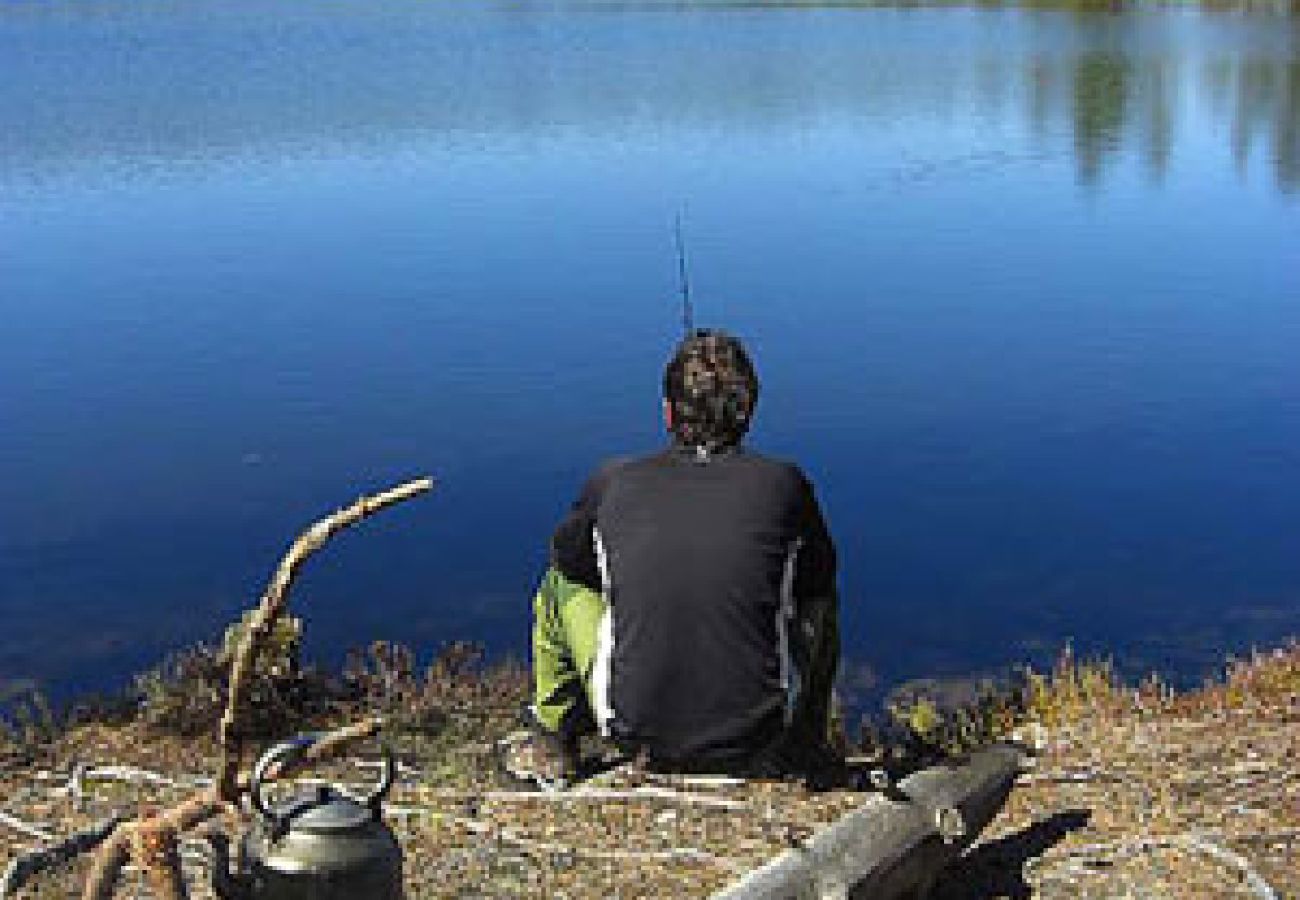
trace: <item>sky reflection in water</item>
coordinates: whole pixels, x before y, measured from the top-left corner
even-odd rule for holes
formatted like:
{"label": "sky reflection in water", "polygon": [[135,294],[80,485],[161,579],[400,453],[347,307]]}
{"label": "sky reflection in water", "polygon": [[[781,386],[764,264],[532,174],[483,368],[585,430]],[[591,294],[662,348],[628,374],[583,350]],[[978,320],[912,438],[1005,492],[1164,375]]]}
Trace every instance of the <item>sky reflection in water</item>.
{"label": "sky reflection in water", "polygon": [[1228,652],[1300,631],[1300,509],[1296,190],[1300,185],[1300,34],[1290,21],[1164,13],[1118,16],[972,11],[447,8],[392,0],[276,9],[244,4],[4,5],[0,28],[0,311],[5,349],[0,359],[0,678],[38,677],[63,690],[123,677],[167,648],[208,636],[252,597],[296,529],[354,494],[426,470],[444,479],[439,493],[357,529],[311,565],[296,595],[313,649],[329,656],[369,638],[403,638],[426,650],[457,637],[522,652],[549,528],[598,458],[657,445],[657,378],[678,326],[671,218],[684,206],[699,322],[729,326],[753,343],[764,385],[754,445],[801,460],[816,480],[842,552],[846,647],[857,682],[969,673],[1050,654],[1064,639],[1116,652],[1122,664],[1198,675]]}

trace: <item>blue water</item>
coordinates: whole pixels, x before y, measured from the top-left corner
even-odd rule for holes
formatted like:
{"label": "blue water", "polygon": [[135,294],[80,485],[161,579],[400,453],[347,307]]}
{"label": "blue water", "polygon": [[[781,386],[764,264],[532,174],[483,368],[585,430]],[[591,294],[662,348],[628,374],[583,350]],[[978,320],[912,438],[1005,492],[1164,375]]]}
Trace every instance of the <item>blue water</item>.
{"label": "blue water", "polygon": [[327,661],[372,638],[405,639],[427,654],[449,639],[482,639],[498,654],[526,652],[529,605],[551,527],[599,458],[657,447],[659,372],[680,328],[672,220],[682,210],[699,323],[731,328],[752,344],[763,385],[753,446],[801,461],[816,483],[841,552],[847,686],[856,690],[924,676],[962,677],[1052,655],[1064,643],[1114,654],[1123,666],[1194,681],[1232,653],[1300,632],[1300,37],[1296,20],[1161,12],[1104,16],[1002,11],[437,3],[378,0],[287,5],[167,1],[52,4],[9,0],[0,12],[0,681],[35,679],[56,693],[120,684],[167,649],[210,636],[257,595],[283,548],[302,525],[356,495],[423,472],[441,479],[437,493],[359,526],[310,563],[293,596],[313,655]]}

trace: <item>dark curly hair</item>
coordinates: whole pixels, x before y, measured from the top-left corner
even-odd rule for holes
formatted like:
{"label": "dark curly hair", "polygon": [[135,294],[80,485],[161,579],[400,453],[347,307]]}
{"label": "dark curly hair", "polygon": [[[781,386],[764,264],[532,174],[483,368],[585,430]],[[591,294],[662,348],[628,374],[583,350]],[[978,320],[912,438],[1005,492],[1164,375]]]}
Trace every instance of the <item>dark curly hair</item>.
{"label": "dark curly hair", "polygon": [[664,396],[671,408],[671,426],[677,444],[700,447],[710,452],[737,445],[749,428],[758,396],[759,383],[751,360],[738,339],[720,330],[698,329],[687,336],[678,346],[664,373],[663,386]]}

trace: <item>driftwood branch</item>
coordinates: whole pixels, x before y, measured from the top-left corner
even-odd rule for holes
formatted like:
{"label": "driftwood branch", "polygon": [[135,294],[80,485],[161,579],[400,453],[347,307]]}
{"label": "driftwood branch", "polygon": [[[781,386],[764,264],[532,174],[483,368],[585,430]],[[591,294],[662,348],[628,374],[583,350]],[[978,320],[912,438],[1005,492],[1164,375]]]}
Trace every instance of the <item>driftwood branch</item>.
{"label": "driftwood branch", "polygon": [[28,851],[17,856],[9,863],[0,879],[0,900],[14,896],[30,879],[49,869],[62,864],[100,845],[116,828],[121,820],[120,816],[115,816],[97,825],[76,832],[57,844]]}
{"label": "driftwood branch", "polygon": [[246,696],[257,656],[276,620],[286,606],[290,587],[301,565],[335,534],[387,507],[431,490],[434,481],[427,477],[405,483],[382,493],[362,497],[353,503],[319,520],[299,535],[281,560],[233,654],[226,706],[220,721],[218,735],[221,757],[217,780],[218,796],[227,801],[235,801],[238,791],[237,778],[243,747],[241,728]]}
{"label": "driftwood branch", "polygon": [[[222,812],[237,813],[235,806],[218,798],[215,784],[196,793],[178,805],[149,818],[122,824],[106,833],[84,850],[103,841],[83,891],[83,900],[110,900],[120,871],[132,856],[150,874],[158,867],[178,872],[177,836],[198,826]],[[372,718],[340,728],[327,734],[293,766],[277,767],[265,775],[268,782],[289,777],[312,763],[323,762],[344,754],[353,742],[375,736],[383,725],[382,719]],[[151,882],[155,891],[163,898],[185,897],[184,886],[178,876],[164,875],[159,882]],[[248,789],[248,778],[240,777],[236,787],[241,794]]]}
{"label": "driftwood branch", "polygon": [[158,786],[175,786],[179,780],[150,770],[133,766],[110,765],[101,767],[86,767],[78,770],[78,778],[83,790],[86,781],[110,781],[153,785]]}
{"label": "driftwood branch", "polygon": [[[248,783],[238,775],[244,747],[241,729],[254,664],[269,632],[286,607],[289,590],[301,565],[336,533],[387,507],[429,491],[434,481],[427,477],[410,481],[378,494],[363,497],[313,524],[293,542],[275,571],[235,649],[232,660],[226,704],[219,723],[220,762],[214,783],[173,807],[158,814],[117,827],[101,845],[83,889],[82,900],[111,900],[122,869],[133,855],[143,867],[152,888],[164,900],[186,900],[187,894],[181,873],[177,836],[235,805]],[[379,729],[379,720],[368,720],[326,736],[305,762],[318,761],[339,751],[358,738],[372,736]]]}
{"label": "driftwood branch", "polygon": [[591,788],[552,792],[495,790],[478,792],[461,790],[436,789],[428,793],[432,796],[454,799],[527,804],[542,803],[559,804],[632,800],[642,800],[734,810],[749,808],[750,804],[742,800],[703,793],[675,791],[671,789],[649,786],[642,786],[627,789]]}
{"label": "driftwood branch", "polygon": [[148,883],[155,895],[163,900],[188,900],[188,891],[184,880],[175,829],[160,818],[159,820],[146,820],[138,827],[131,830],[132,846],[130,852],[144,872]]}
{"label": "driftwood branch", "polygon": [[[1155,850],[1177,848],[1209,856],[1237,871],[1247,889],[1261,900],[1277,900],[1278,895],[1245,857],[1210,840],[1210,836],[1223,840],[1237,839],[1214,832],[1190,832],[1183,834],[1154,836],[1110,843],[1081,845],[1064,850],[1062,855],[1073,858],[1098,856],[1111,858],[1131,856]],[[1297,832],[1293,829],[1282,832],[1242,836],[1243,840],[1262,837],[1294,837]]]}
{"label": "driftwood branch", "polygon": [[[350,750],[352,744],[377,735],[384,723],[382,718],[373,717],[338,729],[322,736],[297,757],[276,762],[268,768],[264,778],[270,781],[287,778],[316,764],[334,759]],[[247,784],[241,781],[240,791],[247,790]]]}
{"label": "driftwood branch", "polygon": [[1123,783],[1124,779],[1118,774],[1101,770],[1085,769],[1077,770],[1047,771],[1030,771],[1021,773],[1017,779],[1017,783],[1022,785],[1042,783],[1052,784],[1095,783]]}
{"label": "driftwood branch", "polygon": [[[223,810],[227,805],[216,796],[215,788],[208,787],[168,810],[144,819],[119,825],[98,850],[83,890],[83,900],[108,900],[112,897],[122,868],[133,855],[147,873],[152,887],[164,899],[185,898],[184,886],[179,877],[179,856],[176,845],[176,834],[195,826]],[[175,875],[155,874],[155,868],[165,867],[177,869]]]}

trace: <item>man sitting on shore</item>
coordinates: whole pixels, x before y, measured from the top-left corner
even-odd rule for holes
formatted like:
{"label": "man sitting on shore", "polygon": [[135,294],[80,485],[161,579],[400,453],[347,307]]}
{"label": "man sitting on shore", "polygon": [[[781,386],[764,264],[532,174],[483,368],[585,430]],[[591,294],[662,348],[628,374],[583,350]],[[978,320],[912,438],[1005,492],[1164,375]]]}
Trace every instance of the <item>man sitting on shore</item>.
{"label": "man sitting on shore", "polygon": [[649,456],[605,464],[592,476],[552,537],[549,567],[533,602],[534,731],[529,739],[507,748],[507,769],[547,786],[565,785],[576,775],[579,737],[594,730],[661,770],[771,777],[827,763],[830,694],[839,656],[834,547],[808,479],[796,465],[764,457],[740,446],[753,418],[759,382],[741,342],[721,331],[697,330],[681,343],[663,373],[664,415],[672,446]]}

